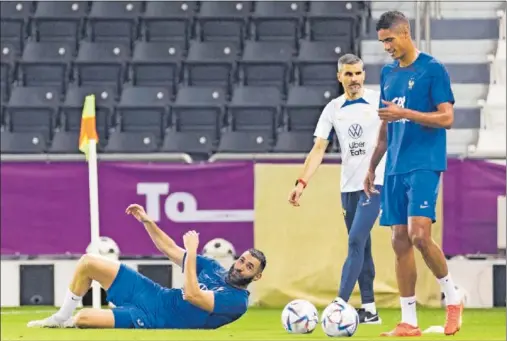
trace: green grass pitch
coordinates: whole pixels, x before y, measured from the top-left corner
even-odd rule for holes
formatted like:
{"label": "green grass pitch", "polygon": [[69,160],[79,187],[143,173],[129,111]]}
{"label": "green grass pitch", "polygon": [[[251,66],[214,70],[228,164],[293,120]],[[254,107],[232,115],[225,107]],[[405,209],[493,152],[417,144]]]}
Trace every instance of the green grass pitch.
{"label": "green grass pitch", "polygon": [[[230,325],[214,331],[149,330],[96,330],[74,329],[26,329],[26,323],[31,320],[43,318],[50,315],[55,309],[48,307],[26,307],[22,308],[10,308],[1,310],[1,341],[16,340],[120,340],[266,340],[323,340],[330,339],[321,331],[320,324],[312,334],[304,335],[292,335],[285,332],[282,328],[280,318],[281,310],[252,308],[243,318]],[[442,334],[427,334],[415,339],[432,340],[506,340],[506,318],[505,309],[466,309],[462,329],[459,333],[451,337],[447,337]],[[383,320],[383,325],[360,325],[353,339],[358,340],[386,340],[378,336],[382,332],[391,329],[400,317],[400,309],[381,309],[380,313]],[[444,319],[444,309],[430,309],[418,308],[419,324],[423,330],[433,325],[443,325]]]}

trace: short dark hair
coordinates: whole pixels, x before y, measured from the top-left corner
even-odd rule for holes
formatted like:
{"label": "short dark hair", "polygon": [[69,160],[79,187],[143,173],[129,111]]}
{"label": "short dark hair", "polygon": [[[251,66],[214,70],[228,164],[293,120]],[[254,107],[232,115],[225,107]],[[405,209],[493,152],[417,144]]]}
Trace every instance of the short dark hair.
{"label": "short dark hair", "polygon": [[340,57],[338,61],[338,71],[341,71],[343,65],[353,65],[359,63],[363,63],[363,61],[358,56],[348,53],[350,54],[346,54]]}
{"label": "short dark hair", "polygon": [[378,21],[377,20],[376,27],[376,31],[378,32],[379,30],[386,29],[390,29],[394,26],[399,24],[402,23],[407,25],[410,26],[409,22],[405,15],[402,12],[398,11],[389,11],[384,13],[383,13]]}
{"label": "short dark hair", "polygon": [[261,272],[265,269],[267,262],[266,258],[263,252],[257,249],[253,248],[252,248],[248,250],[249,253],[260,262],[260,270]]}

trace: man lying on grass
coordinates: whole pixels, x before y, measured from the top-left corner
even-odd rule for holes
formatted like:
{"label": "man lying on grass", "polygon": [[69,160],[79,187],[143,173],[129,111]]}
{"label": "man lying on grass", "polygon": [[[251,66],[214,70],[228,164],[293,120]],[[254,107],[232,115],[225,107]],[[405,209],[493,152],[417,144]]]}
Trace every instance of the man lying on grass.
{"label": "man lying on grass", "polygon": [[[94,255],[83,255],[79,262],[60,310],[46,319],[28,322],[28,327],[49,328],[124,328],[165,329],[215,329],[239,319],[247,311],[249,293],[246,289],[249,283],[260,279],[266,264],[266,259],[263,253],[256,249],[251,249],[243,253],[227,271],[214,260],[197,255],[199,236],[195,231],[188,231],[183,238],[185,250],[180,247],[149,218],[143,207],[133,204],[126,209],[126,213],[132,215],[143,224],[157,248],[173,262],[181,267],[184,274],[184,287],[180,289],[169,289],[159,285],[123,264]],[[107,291],[107,299],[117,307],[111,309],[83,309],[73,316],[74,311],[83,297],[88,291],[94,279]]]}

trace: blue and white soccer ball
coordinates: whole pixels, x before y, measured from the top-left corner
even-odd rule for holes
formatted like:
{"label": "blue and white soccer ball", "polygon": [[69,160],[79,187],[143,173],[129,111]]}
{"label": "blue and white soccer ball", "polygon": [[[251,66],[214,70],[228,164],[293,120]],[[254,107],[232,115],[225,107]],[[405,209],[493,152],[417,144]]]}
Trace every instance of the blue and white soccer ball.
{"label": "blue and white soccer ball", "polygon": [[[120,256],[120,250],[118,245],[113,239],[109,237],[101,236],[99,240],[98,249],[99,255],[114,260],[118,260]],[[86,249],[86,253],[92,253],[92,247],[91,242]]]}
{"label": "blue and white soccer ball", "polygon": [[321,327],[326,335],[332,337],[350,337],[355,333],[359,324],[359,317],[355,309],[341,298],[337,298],[330,304],[329,304],[323,312],[321,318]]}
{"label": "blue and white soccer ball", "polygon": [[284,328],[288,333],[295,334],[308,334],[313,332],[318,323],[318,312],[314,305],[308,301],[300,299],[297,299],[290,302],[284,307],[281,318],[282,324]]}

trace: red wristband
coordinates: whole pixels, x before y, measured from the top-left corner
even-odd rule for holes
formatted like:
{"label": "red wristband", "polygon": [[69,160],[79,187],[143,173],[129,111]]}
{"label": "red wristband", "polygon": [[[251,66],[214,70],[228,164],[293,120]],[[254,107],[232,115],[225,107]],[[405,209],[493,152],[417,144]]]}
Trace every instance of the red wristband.
{"label": "red wristband", "polygon": [[300,184],[299,183],[303,184],[303,187],[306,188],[307,184],[307,182],[306,182],[300,178],[300,180],[299,178],[296,182],[296,185]]}

